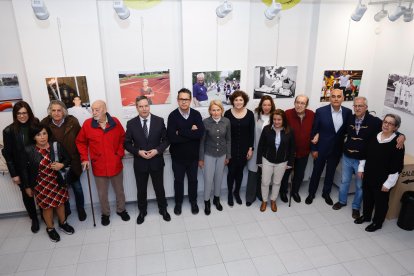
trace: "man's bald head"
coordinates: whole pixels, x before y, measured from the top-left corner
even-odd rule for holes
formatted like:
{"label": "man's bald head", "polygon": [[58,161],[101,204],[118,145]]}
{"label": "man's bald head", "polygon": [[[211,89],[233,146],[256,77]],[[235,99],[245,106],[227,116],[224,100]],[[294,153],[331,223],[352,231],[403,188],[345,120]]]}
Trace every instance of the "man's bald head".
{"label": "man's bald head", "polygon": [[106,114],[107,110],[106,103],[102,100],[98,100],[92,103],[92,114],[94,119],[100,122],[102,122],[106,120]]}

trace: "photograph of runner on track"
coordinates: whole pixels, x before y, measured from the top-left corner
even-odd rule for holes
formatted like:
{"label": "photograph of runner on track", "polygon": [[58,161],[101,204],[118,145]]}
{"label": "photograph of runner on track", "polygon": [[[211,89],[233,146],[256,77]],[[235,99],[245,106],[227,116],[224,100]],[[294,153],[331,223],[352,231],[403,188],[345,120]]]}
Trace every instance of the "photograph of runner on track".
{"label": "photograph of runner on track", "polygon": [[166,104],[170,103],[170,82],[169,69],[164,71],[148,72],[119,72],[119,78],[120,90],[122,102],[122,107],[135,106],[135,101],[136,97],[141,96],[145,96],[149,98],[150,104],[155,105],[162,104]]}

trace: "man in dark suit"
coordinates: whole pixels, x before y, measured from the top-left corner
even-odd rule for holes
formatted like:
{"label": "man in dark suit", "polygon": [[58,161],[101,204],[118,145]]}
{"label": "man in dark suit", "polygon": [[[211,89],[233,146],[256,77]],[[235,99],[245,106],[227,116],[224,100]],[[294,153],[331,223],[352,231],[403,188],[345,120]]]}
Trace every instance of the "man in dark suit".
{"label": "man in dark suit", "polygon": [[334,89],[331,94],[330,101],[330,105],[318,108],[315,113],[314,121],[312,129],[312,138],[316,135],[319,136],[316,144],[311,145],[311,149],[314,160],[314,165],[309,186],[309,194],[305,201],[306,205],[312,203],[319,184],[320,178],[326,163],[326,170],[322,196],[328,205],[333,205],[333,202],[330,196],[335,171],[343,151],[344,138],[346,130],[345,126],[348,119],[352,114],[352,111],[348,108],[341,106],[344,99],[343,91],[339,89]]}
{"label": "man in dark suit", "polygon": [[186,173],[188,180],[188,195],[191,206],[191,210],[193,214],[197,214],[199,210],[197,203],[197,189],[198,183],[197,176],[200,141],[204,133],[205,129],[200,112],[194,109],[190,108],[191,98],[191,93],[187,88],[183,88],[178,91],[177,101],[178,103],[178,108],[172,111],[168,118],[167,134],[168,138],[171,143],[170,150],[172,161],[172,169],[174,173],[175,207],[173,212],[177,215],[181,215],[184,190],[184,178]]}
{"label": "man in dark suit", "polygon": [[163,118],[157,116],[150,113],[150,106],[147,96],[140,96],[136,98],[136,107],[138,112],[138,116],[128,121],[124,146],[127,151],[134,155],[134,171],[136,180],[139,214],[137,218],[137,224],[142,224],[147,214],[147,187],[149,175],[151,176],[152,181],[157,200],[159,211],[165,221],[170,221],[171,217],[167,211],[167,203],[163,184],[164,162],[163,153],[169,144],[166,133],[166,129]]}

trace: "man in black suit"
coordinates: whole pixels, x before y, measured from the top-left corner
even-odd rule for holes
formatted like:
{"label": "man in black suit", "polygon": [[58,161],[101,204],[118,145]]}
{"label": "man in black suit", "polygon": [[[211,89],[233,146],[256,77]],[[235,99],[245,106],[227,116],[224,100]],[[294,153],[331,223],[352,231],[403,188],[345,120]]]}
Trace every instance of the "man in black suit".
{"label": "man in black suit", "polygon": [[159,211],[165,221],[170,221],[171,217],[167,211],[167,203],[163,184],[164,162],[163,153],[169,145],[166,133],[166,129],[163,118],[157,116],[150,113],[150,106],[147,96],[140,96],[136,98],[136,107],[138,112],[138,116],[128,121],[124,146],[127,151],[134,155],[134,171],[136,180],[139,214],[137,218],[137,224],[142,224],[147,214],[147,187],[149,175],[151,175],[153,185],[157,200]]}

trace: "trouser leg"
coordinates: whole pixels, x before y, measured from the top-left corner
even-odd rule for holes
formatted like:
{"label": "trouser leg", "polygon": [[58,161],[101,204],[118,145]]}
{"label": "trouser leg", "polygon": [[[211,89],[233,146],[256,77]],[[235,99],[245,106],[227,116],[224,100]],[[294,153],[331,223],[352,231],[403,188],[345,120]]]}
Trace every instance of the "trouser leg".
{"label": "trouser leg", "polygon": [[37,215],[35,201],[34,197],[29,197],[25,191],[26,190],[22,190],[22,199],[26,210],[28,214],[31,219],[37,219]]}
{"label": "trouser leg", "polygon": [[123,183],[123,172],[121,171],[118,175],[111,177],[111,183],[115,193],[116,199],[117,212],[119,213],[125,211],[125,197]]}
{"label": "trouser leg", "polygon": [[164,171],[162,168],[161,170],[155,171],[150,171],[151,178],[152,180],[153,186],[156,196],[158,206],[159,210],[165,210],[167,207],[167,202],[166,200],[164,187],[163,180],[163,175]]}
{"label": "trouser leg", "polygon": [[140,172],[136,170],[135,169],[135,174],[137,190],[137,194],[138,208],[140,212],[145,212],[147,209],[147,189],[149,174],[148,172]]}
{"label": "trouser leg", "polygon": [[269,162],[264,158],[263,157],[262,168],[262,179],[261,189],[262,197],[263,201],[266,202],[268,201],[269,193],[269,187],[272,180],[273,170],[273,164]]}
{"label": "trouser leg", "polygon": [[220,197],[222,182],[224,170],[224,164],[226,156],[224,154],[223,156],[216,158],[215,168],[214,179],[214,196],[219,197]]}
{"label": "trouser leg", "polygon": [[184,164],[176,160],[172,160],[172,168],[174,175],[174,183],[175,199],[175,203],[178,204],[182,204],[183,200],[184,190],[184,186],[185,168]]}
{"label": "trouser leg", "polygon": [[204,201],[208,201],[210,199],[211,195],[211,191],[213,186],[214,178],[216,163],[216,158],[205,154],[204,159],[204,167],[203,171],[204,179]]}
{"label": "trouser leg", "polygon": [[105,177],[95,176],[95,181],[98,193],[99,200],[101,207],[101,211],[103,215],[109,216],[110,214],[110,208],[108,200],[108,198],[109,178]]}
{"label": "trouser leg", "polygon": [[192,202],[197,202],[197,195],[198,183],[197,176],[198,164],[198,160],[193,160],[195,161],[189,161],[188,166],[187,164],[186,172],[188,180],[188,191],[189,201]]}
{"label": "trouser leg", "polygon": [[381,188],[377,188],[374,195],[375,199],[375,214],[374,212],[373,222],[379,225],[382,225],[385,219],[388,208],[389,196],[390,192],[384,192],[379,189]]}
{"label": "trouser leg", "polygon": [[326,159],[321,157],[318,157],[318,158],[314,160],[314,165],[310,181],[309,186],[309,195],[310,195],[314,196],[318,188],[320,179],[326,162]]}
{"label": "trouser leg", "polygon": [[273,168],[273,182],[272,187],[271,200],[275,201],[276,200],[279,193],[280,185],[282,179],[284,175],[286,168],[287,161],[282,163],[276,164]]}
{"label": "trouser leg", "polygon": [[294,172],[292,180],[292,189],[294,193],[299,193],[300,187],[303,181],[308,161],[308,156],[304,157],[298,158],[296,158],[293,170]]}
{"label": "trouser leg", "polygon": [[331,191],[333,183],[333,181],[336,169],[340,159],[340,155],[333,154],[328,157],[326,165],[325,179],[324,182],[323,190],[322,194],[329,195]]}

